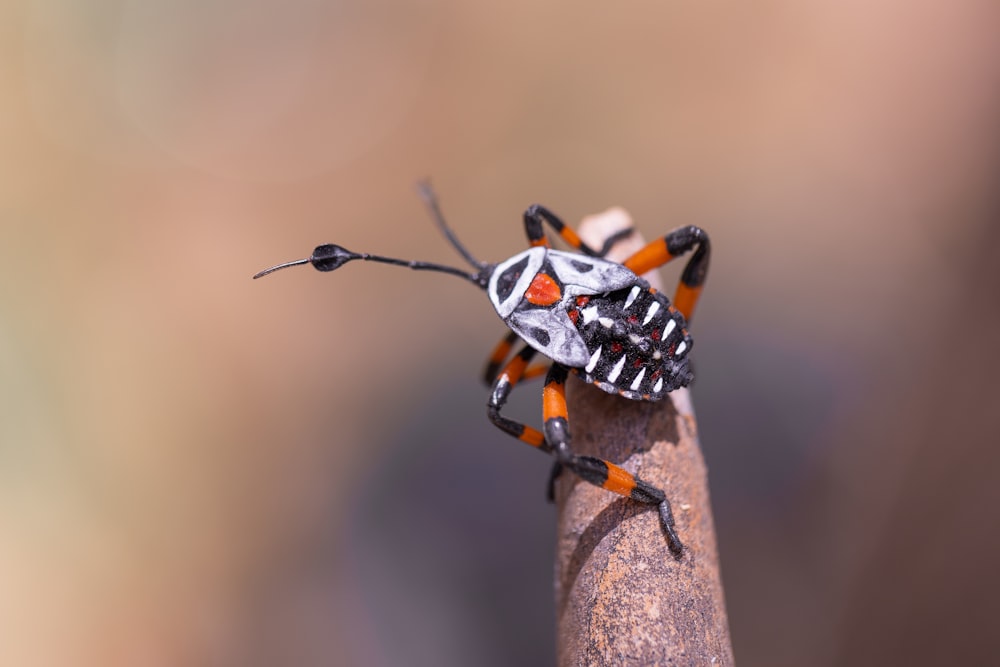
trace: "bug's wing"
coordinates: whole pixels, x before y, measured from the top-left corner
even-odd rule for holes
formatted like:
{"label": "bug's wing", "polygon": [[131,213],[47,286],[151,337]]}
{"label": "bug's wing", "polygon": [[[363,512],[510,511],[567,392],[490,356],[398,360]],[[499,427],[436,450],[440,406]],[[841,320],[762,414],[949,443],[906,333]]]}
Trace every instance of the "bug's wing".
{"label": "bug's wing", "polygon": [[507,325],[531,346],[555,361],[571,367],[583,367],[589,360],[590,354],[584,341],[564,310],[560,308],[551,309],[531,308],[515,311],[506,320]]}
{"label": "bug's wing", "polygon": [[557,275],[565,286],[565,294],[570,295],[600,294],[625,288],[640,283],[641,279],[623,265],[603,259],[555,251],[550,251],[547,257]]}

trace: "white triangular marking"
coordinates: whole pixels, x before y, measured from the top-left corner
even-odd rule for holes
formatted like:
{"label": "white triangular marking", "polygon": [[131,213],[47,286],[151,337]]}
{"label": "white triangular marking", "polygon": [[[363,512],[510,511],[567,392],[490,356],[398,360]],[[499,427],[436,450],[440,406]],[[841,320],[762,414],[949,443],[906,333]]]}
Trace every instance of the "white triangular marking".
{"label": "white triangular marking", "polygon": [[626,355],[623,355],[615,365],[612,370],[609,374],[607,378],[609,382],[614,383],[617,379],[622,371],[626,360]]}
{"label": "white triangular marking", "polygon": [[653,301],[648,310],[645,318],[642,325],[647,325],[658,311],[660,307],[659,302]]}
{"label": "white triangular marking", "polygon": [[630,292],[623,307],[623,311],[628,309],[630,305],[634,302],[640,291],[640,286],[634,286]]}
{"label": "white triangular marking", "polygon": [[664,330],[661,336],[661,341],[665,340],[668,336],[674,329],[676,326],[676,322],[672,319],[670,319],[664,328]]}
{"label": "white triangular marking", "polygon": [[585,371],[588,373],[592,373],[600,357],[602,350],[602,346],[599,346],[593,354],[590,359],[588,363],[585,367]]}
{"label": "white triangular marking", "polygon": [[630,389],[633,391],[637,391],[640,386],[645,373],[646,369],[647,368],[643,367],[630,385]]}

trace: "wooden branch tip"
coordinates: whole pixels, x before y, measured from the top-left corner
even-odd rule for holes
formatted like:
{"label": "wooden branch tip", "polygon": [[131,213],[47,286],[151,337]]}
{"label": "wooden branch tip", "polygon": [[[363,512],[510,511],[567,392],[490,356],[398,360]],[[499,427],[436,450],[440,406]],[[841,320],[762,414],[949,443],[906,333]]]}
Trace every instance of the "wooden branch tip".
{"label": "wooden branch tip", "polygon": [[[574,452],[609,460],[665,491],[672,505],[678,533],[686,548],[678,561],[671,555],[654,505],[643,505],[584,482],[572,475],[562,474],[555,485],[558,513],[556,567],[557,659],[559,665],[733,665],[733,660],[704,460],[700,448],[692,403],[687,388],[672,392],[666,400],[653,403],[627,400],[573,380],[566,389]],[[592,247],[601,247],[607,237],[633,224],[629,214],[619,207],[583,220],[578,235]],[[617,243],[608,257],[620,262],[645,244],[637,232]],[[657,290],[662,288],[655,271],[644,276]]]}

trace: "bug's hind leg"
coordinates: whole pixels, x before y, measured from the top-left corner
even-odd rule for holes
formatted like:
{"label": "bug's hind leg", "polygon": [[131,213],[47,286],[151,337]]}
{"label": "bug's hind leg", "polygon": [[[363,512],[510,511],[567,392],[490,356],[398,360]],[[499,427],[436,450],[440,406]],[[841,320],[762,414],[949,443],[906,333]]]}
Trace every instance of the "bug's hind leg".
{"label": "bug's hind leg", "polygon": [[575,455],[571,449],[565,393],[565,383],[568,371],[565,366],[554,364],[549,371],[543,393],[544,435],[558,463],[565,469],[574,473],[587,482],[636,501],[657,506],[661,525],[673,556],[679,559],[683,552],[683,546],[676,532],[671,506],[662,490],[643,481],[614,463],[593,457]]}
{"label": "bug's hind leg", "polygon": [[684,269],[672,303],[689,323],[699,297],[708,271],[710,256],[710,243],[707,233],[697,226],[686,226],[675,230],[650,243],[625,260],[624,265],[638,275],[663,265],[675,258],[693,249],[696,249]]}

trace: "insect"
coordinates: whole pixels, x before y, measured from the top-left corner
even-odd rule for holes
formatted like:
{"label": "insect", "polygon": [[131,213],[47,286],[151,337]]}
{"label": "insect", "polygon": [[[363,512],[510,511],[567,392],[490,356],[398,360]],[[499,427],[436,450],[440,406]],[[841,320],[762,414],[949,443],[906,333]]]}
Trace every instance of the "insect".
{"label": "insect", "polygon": [[[564,385],[570,372],[607,392],[632,400],[656,401],[693,380],[688,357],[693,342],[686,328],[700,295],[709,266],[710,244],[706,232],[693,225],[679,228],[650,243],[619,264],[603,258],[616,242],[633,231],[629,228],[609,238],[602,248],[594,250],[547,208],[534,204],[524,212],[523,221],[530,248],[494,265],[477,260],[460,242],[445,221],[430,186],[422,184],[419,190],[439,229],[474,271],[427,262],[406,260],[350,251],[333,243],[317,246],[310,257],[280,264],[255,274],[254,279],[291,266],[310,264],[319,271],[332,271],[355,259],[458,275],[486,291],[489,300],[510,331],[490,355],[483,379],[492,389],[488,403],[488,419],[504,432],[554,457],[553,479],[566,469],[588,482],[635,501],[656,506],[670,552],[679,559],[684,551],[665,492],[635,476],[610,461],[573,453]],[[543,430],[539,430],[501,415],[510,392],[521,380],[546,373],[545,366],[528,366],[538,352],[550,359],[543,390]],[[693,250],[672,302],[639,276]],[[577,252],[553,250],[545,232],[546,224]],[[511,356],[516,343],[521,347]]]}

